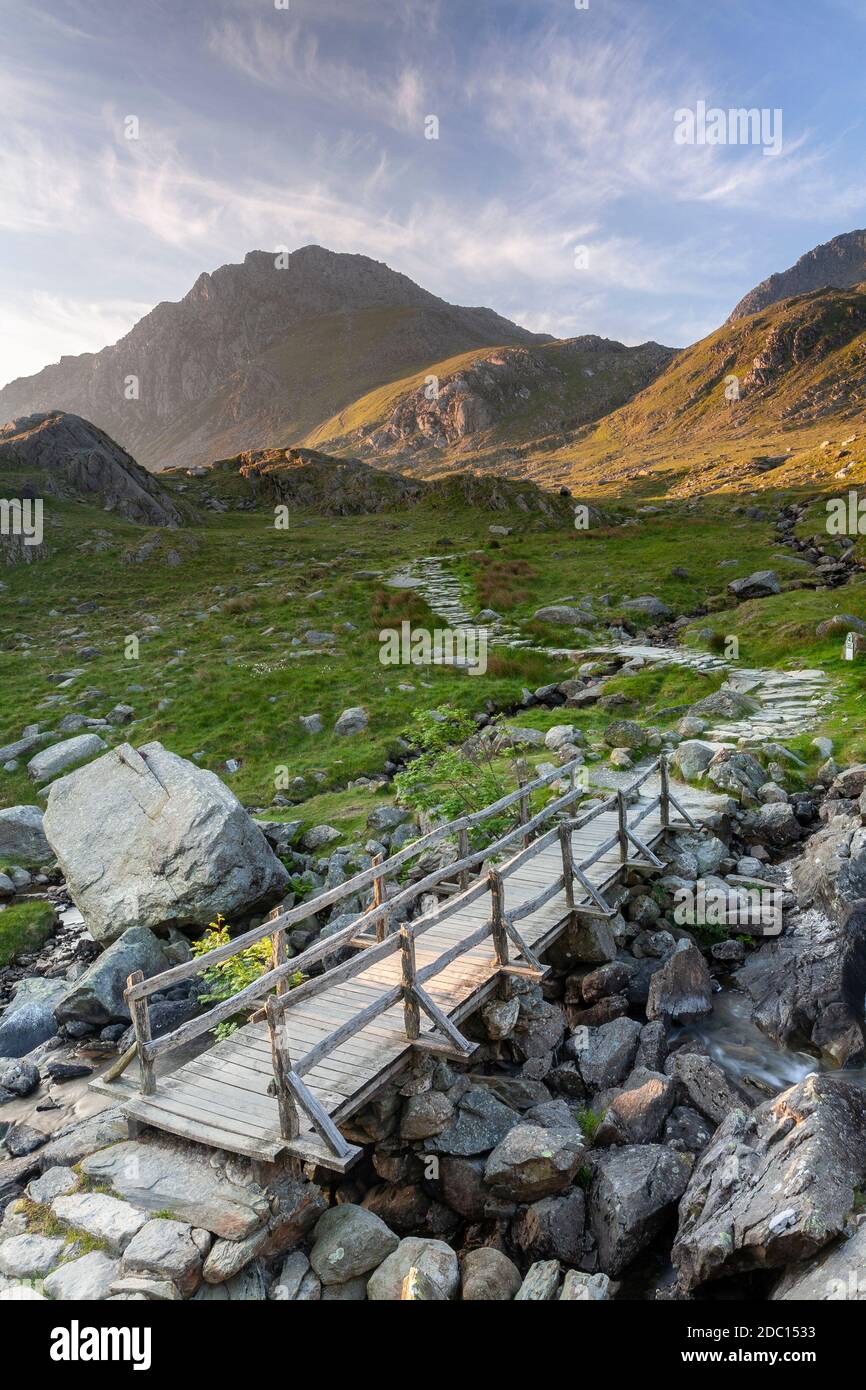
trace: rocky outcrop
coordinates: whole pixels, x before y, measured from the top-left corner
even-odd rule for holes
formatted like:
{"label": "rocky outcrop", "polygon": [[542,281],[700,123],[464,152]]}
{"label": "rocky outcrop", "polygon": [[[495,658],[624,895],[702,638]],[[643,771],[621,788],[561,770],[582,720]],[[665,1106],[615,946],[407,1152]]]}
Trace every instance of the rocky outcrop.
{"label": "rocky outcrop", "polygon": [[44,822],[45,833],[65,875],[69,891],[93,935],[101,942],[114,940],[130,927],[206,926],[219,913],[227,916],[281,891],[289,875],[236,797],[216,776],[152,742],[137,750],[123,743],[103,757],[52,785]]}
{"label": "rocky outcrop", "polygon": [[738,984],[746,990],[752,1001],[752,1017],[760,1028],[783,1045],[796,1048],[807,1044],[816,1049],[836,1066],[859,1064],[864,1054],[863,1016],[864,974],[866,967],[866,914],[859,909],[842,924],[815,908],[787,914],[784,934],[760,946],[737,973]]}
{"label": "rocky outcrop", "polygon": [[686,1188],[691,1171],[691,1159],[659,1143],[615,1148],[595,1159],[588,1203],[590,1224],[598,1246],[599,1265],[605,1274],[614,1277],[621,1273],[654,1238],[674,1213],[676,1204]]}
{"label": "rocky outcrop", "polygon": [[835,815],[824,828],[811,837],[793,868],[792,879],[798,902],[803,906],[813,903],[839,922],[845,921],[855,904],[866,899],[866,827],[861,822],[859,815]]}
{"label": "rocky outcrop", "polygon": [[848,288],[866,280],[866,230],[855,230],[835,237],[807,252],[785,271],[775,273],[763,281],[743,297],[730,315],[729,322],[746,317],[780,300],[829,287]]}
{"label": "rocky outcrop", "polygon": [[183,515],[164,487],[106,434],[81,416],[58,410],[18,417],[0,428],[0,469],[18,474],[37,497],[72,497],[92,502],[133,522],[147,526],[176,527],[183,523]]}
{"label": "rocky outcrop", "polygon": [[841,1079],[812,1075],[779,1096],[759,1106],[751,1115],[738,1109],[728,1114],[700,1159],[680,1205],[680,1223],[672,1257],[686,1291],[712,1279],[759,1268],[779,1268],[809,1258],[841,1233],[866,1172],[866,1149],[862,1140],[866,1123],[866,1094]]}

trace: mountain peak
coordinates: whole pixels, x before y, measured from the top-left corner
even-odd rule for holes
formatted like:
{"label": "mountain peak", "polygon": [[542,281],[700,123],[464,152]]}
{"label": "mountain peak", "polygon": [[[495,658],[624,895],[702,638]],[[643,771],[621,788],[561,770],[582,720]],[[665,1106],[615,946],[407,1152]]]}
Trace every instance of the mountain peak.
{"label": "mountain peak", "polygon": [[839,235],[807,252],[786,270],[771,275],[743,297],[730,315],[729,323],[759,311],[782,299],[808,292],[830,288],[846,289],[866,281],[866,229],[860,229]]}
{"label": "mountain peak", "polygon": [[447,303],[382,262],[309,244],[281,257],[277,251],[251,250],[243,259],[200,274],[180,302],[160,302],[115,345],[54,364],[31,377],[17,379],[0,391],[0,419],[57,408],[83,415],[117,439],[150,468],[203,463],[247,449],[300,442],[312,429],[365,393],[454,354],[478,348],[537,344],[547,341],[485,308],[466,308]]}

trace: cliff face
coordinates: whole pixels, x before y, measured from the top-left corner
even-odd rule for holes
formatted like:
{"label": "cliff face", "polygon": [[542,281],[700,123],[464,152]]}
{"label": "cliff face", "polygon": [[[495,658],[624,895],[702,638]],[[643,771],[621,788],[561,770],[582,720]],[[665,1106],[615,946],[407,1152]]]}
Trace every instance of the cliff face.
{"label": "cliff face", "polygon": [[866,230],[857,230],[838,236],[803,255],[793,266],[782,272],[773,274],[744,296],[730,315],[729,322],[748,316],[784,298],[827,288],[848,288],[866,281]]}
{"label": "cliff face", "polygon": [[245,448],[290,444],[364,392],[450,354],[484,346],[544,341],[486,309],[453,307],[384,265],[363,256],[339,255],[312,245],[279,259],[267,252],[250,252],[242,263],[202,275],[179,303],[160,303],[116,344],[97,353],[65,358],[31,377],[17,379],[0,391],[0,420],[40,411],[63,410],[83,415],[124,443],[148,468],[205,463]]}

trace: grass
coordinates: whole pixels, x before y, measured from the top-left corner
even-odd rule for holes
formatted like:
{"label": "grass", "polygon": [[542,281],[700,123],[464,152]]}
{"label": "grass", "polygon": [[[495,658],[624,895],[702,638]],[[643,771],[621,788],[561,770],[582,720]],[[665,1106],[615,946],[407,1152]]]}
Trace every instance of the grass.
{"label": "grass", "polygon": [[0,913],[0,966],[8,965],[21,956],[37,951],[53,933],[56,928],[57,922],[52,906],[43,901],[24,901],[10,905]]}
{"label": "grass", "polygon": [[[726,584],[759,568],[774,568],[786,583],[804,575],[803,565],[776,543],[773,512],[749,516],[741,498],[693,503],[665,500],[648,512],[621,499],[609,525],[585,531],[515,510],[492,510],[466,504],[456,483],[436,497],[398,512],[335,519],[297,511],[287,532],[275,529],[272,509],[213,513],[199,508],[203,524],[160,536],[153,558],[133,560],[153,533],[81,504],[51,500],[44,513],[51,558],[6,570],[0,644],[5,671],[0,706],[0,743],[13,740],[34,720],[51,729],[65,713],[102,716],[118,701],[134,707],[135,723],[100,731],[112,747],[127,739],[138,746],[154,739],[222,776],[245,804],[272,817],[334,824],[347,844],[366,840],[365,821],[383,793],[349,785],[401,756],[401,741],[416,710],[449,703],[468,713],[519,707],[523,691],[575,675],[574,633],[533,619],[536,609],[570,596],[592,595],[596,616],[638,622],[622,605],[626,598],[651,592],[679,613],[712,610],[694,618],[684,640],[706,645],[700,631],[738,636],[744,665],[821,665],[838,681],[839,701],[826,716],[826,730],[857,757],[866,755],[861,667],[841,662],[841,642],[815,639],[815,625],[834,610],[866,614],[866,584],[861,580],[832,593],[793,589],[774,598],[732,607]],[[406,621],[433,629],[443,626],[418,592],[384,582],[410,560],[449,549],[469,613],[491,605],[534,644],[563,652],[491,647],[486,674],[473,677],[446,667],[385,667],[380,662],[380,631]],[[699,700],[720,680],[671,666],[614,679],[606,688],[633,701],[620,712],[658,725],[672,721],[663,711]],[[514,714],[513,722],[543,728],[573,722],[592,743],[620,710],[545,710],[537,707]],[[22,767],[0,775],[0,805],[32,802],[41,796]],[[369,713],[364,734],[340,739],[332,728],[342,709],[361,704]],[[237,478],[228,470],[200,486],[240,498]],[[326,732],[312,737],[299,726],[299,714],[320,713]],[[307,629],[334,633],[335,641],[321,650],[304,640]],[[286,806],[273,801],[298,776],[304,781]],[[491,547],[490,524],[512,526],[512,534]],[[52,677],[75,669],[81,672],[61,691]],[[164,563],[171,548],[182,556],[179,566]],[[138,639],[137,659],[128,659],[130,636]],[[233,775],[223,765],[233,756],[241,763]],[[90,660],[77,655],[84,646],[98,649]],[[188,501],[198,484],[183,480]],[[597,623],[598,641],[607,641],[607,628]]]}

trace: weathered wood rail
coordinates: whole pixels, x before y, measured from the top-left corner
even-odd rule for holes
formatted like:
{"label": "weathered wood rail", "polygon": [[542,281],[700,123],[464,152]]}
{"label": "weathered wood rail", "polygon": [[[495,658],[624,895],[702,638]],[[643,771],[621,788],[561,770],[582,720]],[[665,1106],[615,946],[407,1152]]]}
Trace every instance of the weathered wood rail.
{"label": "weathered wood rail", "polygon": [[[643,769],[627,787],[575,816],[574,803],[586,793],[575,783],[578,761],[528,783],[483,810],[444,825],[349,880],[235,938],[229,944],[149,978],[130,976],[126,993],[135,1026],[138,1086],[104,1079],[93,1084],[114,1095],[122,1087],[130,1117],[204,1143],[270,1160],[285,1152],[344,1172],[360,1152],[339,1129],[418,1050],[466,1059],[475,1049],[458,1026],[494,989],[507,993],[514,977],[541,979],[547,970],[539,957],[575,915],[612,916],[602,892],[628,864],[660,865],[651,845],[673,826],[672,809],[692,828],[696,823],[671,792],[664,758]],[[266,938],[272,938],[272,967],[243,991],[159,1038],[151,1038],[147,999]],[[373,895],[371,905],[346,927],[289,959],[285,933],[317,912],[365,889]],[[163,1078],[157,1075],[156,1061],[264,1000],[267,1022],[252,1022]],[[446,837],[456,839],[458,858],[389,893],[386,881]],[[512,807],[518,807],[518,824],[491,844],[473,851],[468,846],[472,830]],[[406,916],[414,901],[456,875],[459,891],[413,921]],[[564,777],[572,779],[571,789],[531,816],[530,794]],[[356,954],[292,985],[293,979],[348,949]],[[658,795],[644,796],[641,790],[658,775]],[[523,845],[502,862],[495,862],[519,840]]]}

